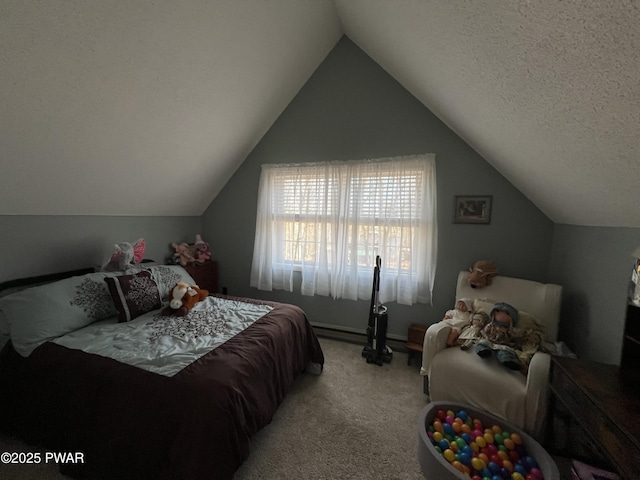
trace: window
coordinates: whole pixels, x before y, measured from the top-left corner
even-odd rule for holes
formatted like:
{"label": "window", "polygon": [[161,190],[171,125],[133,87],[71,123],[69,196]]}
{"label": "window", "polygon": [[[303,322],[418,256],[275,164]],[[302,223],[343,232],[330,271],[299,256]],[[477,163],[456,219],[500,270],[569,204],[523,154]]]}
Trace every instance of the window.
{"label": "window", "polygon": [[436,213],[435,160],[433,154],[377,160],[286,165],[263,165],[260,181],[251,286],[264,290],[281,289],[293,291],[293,271],[300,271],[302,276],[301,293],[305,295],[330,295],[335,298],[370,299],[373,267],[376,255],[382,258],[380,301],[396,301],[403,304],[430,303],[435,267],[437,234]]}

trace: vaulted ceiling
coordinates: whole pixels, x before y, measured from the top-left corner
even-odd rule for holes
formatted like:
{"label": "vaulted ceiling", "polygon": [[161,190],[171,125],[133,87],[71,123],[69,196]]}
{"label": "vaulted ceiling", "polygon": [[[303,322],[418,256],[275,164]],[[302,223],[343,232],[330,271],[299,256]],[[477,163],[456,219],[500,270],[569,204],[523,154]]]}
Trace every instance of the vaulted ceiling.
{"label": "vaulted ceiling", "polygon": [[640,4],[631,0],[586,1],[570,0],[299,0],[65,1],[1,0],[0,5],[0,151],[0,214],[173,215],[200,215],[344,33],[507,178],[554,222],[579,225],[640,227]]}

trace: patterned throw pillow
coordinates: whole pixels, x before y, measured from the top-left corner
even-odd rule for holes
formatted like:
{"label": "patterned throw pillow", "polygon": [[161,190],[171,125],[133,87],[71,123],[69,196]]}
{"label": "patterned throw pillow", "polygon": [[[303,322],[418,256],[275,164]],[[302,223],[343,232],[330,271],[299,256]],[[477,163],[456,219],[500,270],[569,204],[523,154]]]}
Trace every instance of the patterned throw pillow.
{"label": "patterned throw pillow", "polygon": [[158,287],[151,274],[145,270],[136,274],[105,278],[113,301],[119,314],[118,317],[119,322],[128,322],[143,314],[161,307],[161,302]]}

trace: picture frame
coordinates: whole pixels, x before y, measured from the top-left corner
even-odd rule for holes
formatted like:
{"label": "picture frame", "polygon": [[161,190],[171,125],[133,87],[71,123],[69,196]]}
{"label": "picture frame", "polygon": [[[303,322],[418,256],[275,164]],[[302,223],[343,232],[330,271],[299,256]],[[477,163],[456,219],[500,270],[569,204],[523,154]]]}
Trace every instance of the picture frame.
{"label": "picture frame", "polygon": [[477,224],[490,224],[491,219],[492,199],[491,195],[472,196],[466,195],[455,196],[454,217],[454,223]]}

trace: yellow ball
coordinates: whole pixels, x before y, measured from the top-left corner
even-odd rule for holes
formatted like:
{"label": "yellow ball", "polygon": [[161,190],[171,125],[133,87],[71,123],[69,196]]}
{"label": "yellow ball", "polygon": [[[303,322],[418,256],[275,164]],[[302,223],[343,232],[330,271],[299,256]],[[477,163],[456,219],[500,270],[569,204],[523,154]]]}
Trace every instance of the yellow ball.
{"label": "yellow ball", "polygon": [[450,463],[454,461],[455,457],[455,453],[450,449],[446,449],[443,453],[443,455],[447,461],[451,462]]}

